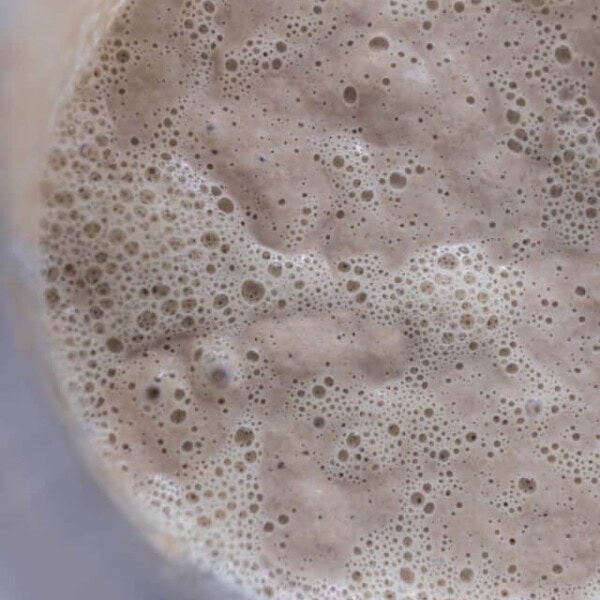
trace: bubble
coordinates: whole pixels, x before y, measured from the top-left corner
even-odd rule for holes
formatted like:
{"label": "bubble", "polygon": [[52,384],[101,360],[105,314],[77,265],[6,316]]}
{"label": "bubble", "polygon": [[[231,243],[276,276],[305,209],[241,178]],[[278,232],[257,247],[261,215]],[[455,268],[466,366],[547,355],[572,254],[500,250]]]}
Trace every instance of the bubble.
{"label": "bubble", "polygon": [[572,61],[572,56],[571,51],[569,47],[565,45],[560,45],[555,50],[555,57],[557,61],[561,64],[568,64]]}
{"label": "bubble", "polygon": [[259,360],[260,356],[257,351],[251,350],[247,352],[246,356],[248,360],[252,362],[256,362]]}
{"label": "bubble", "polygon": [[424,501],[424,495],[419,492],[413,492],[415,493],[411,494],[410,501],[413,506],[421,506]]}
{"label": "bubble", "polygon": [[530,418],[534,418],[538,416],[542,413],[543,407],[541,401],[537,399],[528,399],[526,405],[526,413]]}
{"label": "bubble", "polygon": [[209,517],[205,516],[201,516],[197,518],[197,523],[200,527],[204,528],[208,528],[212,526],[212,521]]}
{"label": "bubble", "polygon": [[345,103],[351,105],[355,104],[358,98],[358,94],[356,88],[352,86],[347,86],[343,92],[343,98]]}
{"label": "bubble", "polygon": [[314,385],[312,389],[312,395],[316,398],[324,398],[326,395],[326,389],[324,386],[320,385]]}
{"label": "bubble", "polygon": [[202,234],[201,239],[202,244],[207,248],[217,248],[220,242],[220,237],[215,231],[209,231]]}
{"label": "bubble", "polygon": [[186,418],[187,414],[185,410],[179,409],[175,409],[170,415],[170,419],[173,424],[180,424],[184,422]]}
{"label": "bubble", "polygon": [[60,295],[57,290],[58,289],[54,288],[48,288],[45,292],[45,296],[46,302],[49,308],[55,308],[60,302]]}
{"label": "bubble", "polygon": [[471,329],[473,328],[475,324],[475,320],[472,314],[463,314],[460,318],[460,325],[461,325],[463,329]]}
{"label": "bubble", "polygon": [[214,297],[213,302],[213,306],[220,309],[224,308],[229,305],[229,297],[225,294],[218,294]]}
{"label": "bubble", "polygon": [[517,124],[521,121],[521,117],[519,112],[512,109],[509,109],[506,114],[507,121],[512,124]]}
{"label": "bubble", "polygon": [[226,60],[225,65],[226,70],[230,72],[236,72],[238,68],[238,64],[236,60],[232,58],[230,58]]}
{"label": "bubble", "polygon": [[522,153],[523,151],[523,144],[517,140],[516,139],[512,138],[508,140],[507,145],[510,150],[516,153]]}
{"label": "bubble", "polygon": [[445,269],[450,270],[455,269],[458,265],[458,259],[452,254],[446,253],[439,257],[437,262],[439,266]]}
{"label": "bubble", "polygon": [[399,435],[400,430],[397,424],[390,424],[388,427],[388,432],[390,435],[395,437]]}
{"label": "bubble", "polygon": [[92,221],[86,224],[83,229],[88,238],[94,238],[99,234],[101,230],[101,226],[97,223]]}
{"label": "bubble", "polygon": [[264,298],[265,294],[265,288],[263,284],[255,280],[247,280],[242,283],[241,293],[244,300],[250,304],[255,304],[259,302]]}
{"label": "bubble", "polygon": [[149,386],[146,390],[146,398],[152,401],[156,401],[160,396],[161,392],[160,387],[153,385]]}
{"label": "bubble", "polygon": [[217,388],[221,389],[225,389],[230,385],[232,378],[232,374],[229,369],[224,366],[212,366],[208,372],[208,377],[211,384]]}
{"label": "bubble", "polygon": [[157,182],[160,180],[161,176],[160,170],[156,167],[155,166],[151,166],[146,169],[145,174],[147,181],[152,182]]}
{"label": "bubble", "polygon": [[383,51],[389,49],[389,42],[387,38],[383,36],[374,36],[369,42],[369,49],[376,51]]}
{"label": "bubble", "polygon": [[116,54],[116,58],[118,62],[123,63],[127,63],[130,59],[130,55],[129,51],[125,49],[120,49]]}
{"label": "bubble", "polygon": [[252,445],[255,437],[254,433],[251,429],[244,427],[237,429],[235,436],[235,442],[242,447],[246,447]]}
{"label": "bubble", "polygon": [[415,576],[414,572],[411,568],[407,567],[402,567],[400,570],[400,579],[405,583],[410,585],[414,583],[415,581]]}
{"label": "bubble", "polygon": [[358,434],[352,433],[347,436],[346,441],[347,445],[353,448],[357,448],[360,444],[361,442],[361,438]]}
{"label": "bubble", "polygon": [[154,328],[157,324],[158,318],[155,312],[146,310],[138,315],[137,319],[137,323],[139,327],[143,330],[148,331]]}
{"label": "bubble", "polygon": [[525,477],[519,479],[518,486],[521,491],[529,494],[535,492],[537,488],[537,485],[534,479]]}
{"label": "bubble", "polygon": [[113,353],[121,353],[124,348],[122,341],[117,338],[112,337],[106,340],[106,346],[109,351]]}
{"label": "bubble", "polygon": [[223,197],[218,200],[218,207],[223,213],[227,214],[231,214],[234,210],[234,205],[232,201],[228,198],[227,197]]}
{"label": "bubble", "polygon": [[406,187],[407,181],[407,177],[402,174],[398,172],[395,172],[390,175],[389,181],[392,188],[397,189],[401,189]]}

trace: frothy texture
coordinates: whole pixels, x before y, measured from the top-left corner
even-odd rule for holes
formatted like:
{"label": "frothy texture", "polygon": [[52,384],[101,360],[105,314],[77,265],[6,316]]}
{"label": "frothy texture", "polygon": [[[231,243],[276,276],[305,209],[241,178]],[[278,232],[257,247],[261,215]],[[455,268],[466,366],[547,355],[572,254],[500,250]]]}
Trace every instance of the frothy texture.
{"label": "frothy texture", "polygon": [[600,589],[600,368],[600,285],[598,219],[600,119],[598,11],[594,0],[380,0],[168,0],[126,0],[61,109],[41,191],[45,202],[41,238],[45,299],[54,360],[72,410],[123,499],[187,557],[262,598],[592,600]]}

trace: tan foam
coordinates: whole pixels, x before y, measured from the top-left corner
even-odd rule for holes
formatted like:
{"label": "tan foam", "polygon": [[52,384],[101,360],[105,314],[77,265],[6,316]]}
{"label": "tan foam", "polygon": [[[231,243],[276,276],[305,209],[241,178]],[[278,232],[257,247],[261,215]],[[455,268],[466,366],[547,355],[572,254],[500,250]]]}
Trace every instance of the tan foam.
{"label": "tan foam", "polygon": [[596,401],[599,382],[598,106],[596,17],[594,1],[321,2],[135,0],[125,4],[60,110],[42,189],[46,209],[40,223],[45,297],[54,361],[75,414],[123,498],[191,560],[211,568],[262,598],[478,598],[592,599],[600,586],[599,413]]}

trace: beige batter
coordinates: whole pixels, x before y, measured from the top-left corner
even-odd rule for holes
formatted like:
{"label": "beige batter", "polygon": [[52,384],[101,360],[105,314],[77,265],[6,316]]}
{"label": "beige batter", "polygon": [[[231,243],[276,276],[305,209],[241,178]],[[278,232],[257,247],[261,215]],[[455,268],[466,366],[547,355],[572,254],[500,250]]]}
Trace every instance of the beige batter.
{"label": "beige batter", "polygon": [[303,599],[593,600],[600,592],[600,286],[598,218],[600,119],[600,9],[592,0],[126,0],[59,112],[42,187],[41,254],[52,357],[71,408],[125,503],[187,559],[211,569],[260,598]]}

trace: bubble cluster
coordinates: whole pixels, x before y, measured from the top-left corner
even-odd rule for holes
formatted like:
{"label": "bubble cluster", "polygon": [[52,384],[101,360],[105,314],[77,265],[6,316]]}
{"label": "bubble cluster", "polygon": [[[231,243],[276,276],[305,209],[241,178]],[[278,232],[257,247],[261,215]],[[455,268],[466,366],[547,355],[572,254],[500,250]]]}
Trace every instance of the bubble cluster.
{"label": "bubble cluster", "polygon": [[600,128],[595,36],[598,14],[592,0],[429,1],[126,0],[61,106],[41,186],[44,213],[40,223],[41,287],[55,367],[71,410],[122,498],[188,558],[262,598],[305,600],[318,598],[592,600],[600,585],[600,413],[597,406],[600,329],[598,214]]}

